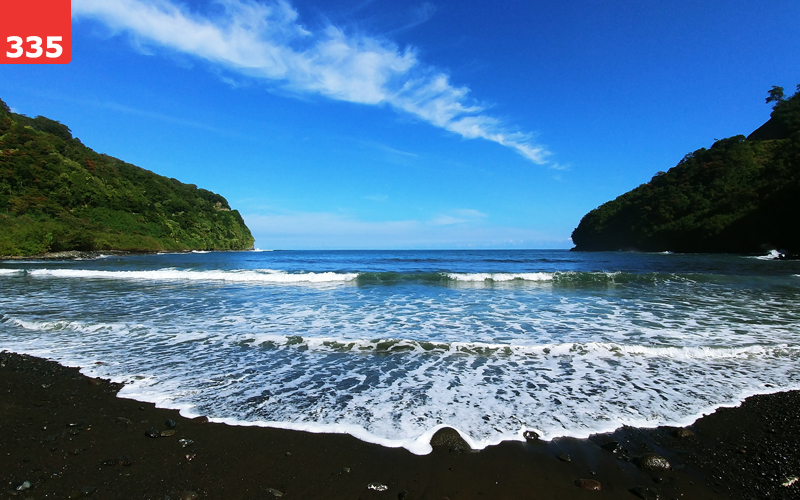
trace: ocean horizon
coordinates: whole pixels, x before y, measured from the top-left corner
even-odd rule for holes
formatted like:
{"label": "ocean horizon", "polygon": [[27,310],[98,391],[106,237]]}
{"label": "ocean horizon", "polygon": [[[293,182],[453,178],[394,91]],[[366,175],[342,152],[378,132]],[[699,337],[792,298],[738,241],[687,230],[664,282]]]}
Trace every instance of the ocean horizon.
{"label": "ocean horizon", "polygon": [[428,454],[430,436],[441,427],[454,427],[476,449],[508,440],[522,440],[524,431],[533,430],[546,439],[564,436],[582,437],[623,427],[683,426],[721,406],[734,406],[750,395],[800,388],[800,263],[759,256],[541,250],[354,250],[346,251],[253,251],[107,256],[83,260],[7,260],[0,263],[0,350],[31,354],[82,368],[83,373],[125,383],[120,395],[228,423],[350,434],[362,440]]}

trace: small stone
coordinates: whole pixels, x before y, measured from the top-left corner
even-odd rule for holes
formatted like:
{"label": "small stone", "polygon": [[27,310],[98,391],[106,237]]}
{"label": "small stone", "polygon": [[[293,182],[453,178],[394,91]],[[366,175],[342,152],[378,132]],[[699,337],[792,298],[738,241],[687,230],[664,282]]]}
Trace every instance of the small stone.
{"label": "small stone", "polygon": [[276,497],[282,497],[284,494],[280,491],[274,488],[267,488],[268,493],[269,492]]}
{"label": "small stone", "polygon": [[574,481],[576,486],[582,489],[593,491],[601,491],[601,484],[599,481],[591,479],[578,479]]}
{"label": "small stone", "polygon": [[67,423],[67,427],[82,428],[86,426],[88,422],[84,419],[78,419],[74,421]]}
{"label": "small stone", "polygon": [[199,416],[192,419],[192,420],[197,423],[204,424],[209,422],[208,417],[204,416]]}
{"label": "small stone", "polygon": [[194,442],[194,441],[190,439],[187,439],[183,438],[178,440],[178,441],[184,449],[185,448],[195,443]]}
{"label": "small stone", "polygon": [[624,453],[625,450],[620,443],[615,441],[611,441],[601,446],[602,450],[609,451],[616,454],[619,453]]}
{"label": "small stone", "polygon": [[562,452],[557,457],[560,461],[567,462],[571,462],[571,456],[567,454]]}
{"label": "small stone", "polygon": [[130,419],[123,417],[116,417],[116,421],[119,423],[124,423],[122,424],[128,425],[132,424],[132,421]]}
{"label": "small stone", "polygon": [[531,430],[527,430],[523,432],[523,436],[526,440],[527,441],[534,441],[538,440],[541,436],[536,432]]}
{"label": "small stone", "polygon": [[443,427],[436,432],[432,437],[430,441],[430,445],[435,448],[438,447],[448,447],[450,452],[458,452],[471,451],[471,447],[469,445],[456,430],[448,427]]}
{"label": "small stone", "polygon": [[800,480],[798,477],[794,476],[795,477],[790,477],[785,480],[781,485],[783,487],[790,487],[796,483]]}
{"label": "small stone", "polygon": [[637,465],[641,468],[654,471],[666,471],[671,469],[671,466],[667,459],[655,453],[647,453],[640,456],[637,460]]}
{"label": "small stone", "polygon": [[287,452],[286,451],[285,456],[289,457],[293,455],[292,454],[291,452]]}
{"label": "small stone", "polygon": [[11,485],[13,490],[16,491],[24,491],[31,488],[31,484],[29,481],[25,480],[25,481],[16,482]]}
{"label": "small stone", "polygon": [[196,500],[200,497],[199,496],[196,492],[192,491],[182,491],[180,495],[180,500]]}
{"label": "small stone", "polygon": [[385,485],[380,483],[374,482],[375,483],[370,483],[367,485],[367,489],[368,489],[381,492],[388,490],[388,486]]}
{"label": "small stone", "polygon": [[165,430],[160,432],[160,437],[169,437],[173,436],[176,432],[175,430]]}
{"label": "small stone", "polygon": [[152,427],[145,431],[145,436],[152,438],[156,438],[160,437],[160,433],[156,428]]}
{"label": "small stone", "polygon": [[196,457],[196,454],[194,453],[190,453],[185,455],[185,459],[190,462],[191,461]]}
{"label": "small stone", "polygon": [[100,386],[102,383],[103,382],[99,379],[93,378],[89,378],[88,381],[89,385],[96,386]]}
{"label": "small stone", "polygon": [[686,438],[693,437],[694,433],[690,430],[685,428],[679,428],[674,431],[674,435],[679,438]]}
{"label": "small stone", "polygon": [[92,486],[84,486],[81,490],[80,492],[83,497],[86,497],[91,495],[96,492],[96,488]]}
{"label": "small stone", "polygon": [[411,494],[408,490],[404,490],[399,493],[398,494],[398,500],[411,500],[412,498]]}
{"label": "small stone", "polygon": [[171,429],[175,429],[178,423],[171,419],[167,419],[169,420],[166,420],[164,425],[166,429],[171,430]]}
{"label": "small stone", "polygon": [[350,473],[351,471],[352,470],[348,467],[343,467],[342,470],[344,473]]}

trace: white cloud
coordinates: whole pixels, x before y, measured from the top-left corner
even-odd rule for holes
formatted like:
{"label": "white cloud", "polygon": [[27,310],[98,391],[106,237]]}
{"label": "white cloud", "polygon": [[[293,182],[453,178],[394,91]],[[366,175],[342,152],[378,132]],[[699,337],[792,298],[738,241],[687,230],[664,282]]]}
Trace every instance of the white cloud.
{"label": "white cloud", "polygon": [[[459,222],[447,220],[460,218],[450,215],[440,215],[428,221],[410,220],[380,221],[364,221],[349,215],[321,212],[302,212],[275,214],[243,214],[244,218],[256,239],[256,245],[260,248],[283,249],[394,249],[421,248],[568,248],[572,246],[569,238],[523,228],[490,226],[472,223],[466,217],[481,218],[486,216],[471,214],[468,209]],[[452,211],[455,215],[461,211]]]}
{"label": "white cloud", "polygon": [[[135,44],[142,47],[160,47],[197,57],[250,77],[270,80],[298,94],[318,94],[332,99],[369,105],[385,105],[468,139],[485,139],[512,149],[537,164],[545,164],[548,150],[532,142],[531,135],[514,131],[497,119],[486,114],[485,108],[469,97],[469,88],[451,85],[447,75],[419,61],[413,48],[400,49],[396,44],[380,38],[347,33],[332,25],[313,33],[300,24],[298,13],[288,2],[281,0],[218,0],[214,3],[222,8],[211,14],[201,14],[171,0],[72,0],[72,17],[94,19],[116,31],[131,35]],[[429,19],[434,10],[432,4],[423,4],[418,13],[420,22]]]}
{"label": "white cloud", "polygon": [[447,215],[440,215],[432,219],[429,223],[430,225],[439,226],[452,225],[456,224],[460,224],[468,222],[468,220]]}
{"label": "white cloud", "polygon": [[458,209],[451,211],[454,213],[462,217],[474,219],[479,219],[486,218],[488,214],[485,214],[477,210],[471,209]]}

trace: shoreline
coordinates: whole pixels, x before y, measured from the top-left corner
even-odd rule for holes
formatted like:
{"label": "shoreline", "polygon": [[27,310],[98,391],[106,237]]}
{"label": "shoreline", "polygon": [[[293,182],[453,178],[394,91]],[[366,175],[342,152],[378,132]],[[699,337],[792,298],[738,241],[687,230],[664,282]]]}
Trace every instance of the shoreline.
{"label": "shoreline", "polygon": [[[149,403],[116,397],[123,384],[88,377],[52,361],[1,351],[0,360],[0,498],[152,498],[163,499],[220,498],[286,498],[377,499],[580,498],[636,499],[703,498],[715,499],[796,498],[800,495],[800,481],[789,484],[800,472],[800,390],[749,397],[738,408],[723,407],[684,428],[662,427],[647,429],[625,427],[586,439],[568,438],[505,442],[476,451],[468,450],[455,432],[444,430],[434,435],[432,453],[417,456],[402,448],[388,448],[361,441],[347,434],[320,434],[272,428],[209,423],[205,417],[185,418],[176,410],[160,409]],[[662,470],[653,453],[667,460],[671,467]],[[175,422],[174,434],[168,431],[167,419]],[[165,431],[165,437],[152,438],[146,435]]]}
{"label": "shoreline", "polygon": [[119,250],[74,250],[54,252],[48,252],[40,254],[22,256],[16,255],[0,255],[0,260],[14,261],[37,260],[60,261],[91,260],[111,256],[121,257],[143,255],[180,254],[222,252],[251,252],[266,251],[253,248],[239,250],[200,250],[196,249],[172,251]]}

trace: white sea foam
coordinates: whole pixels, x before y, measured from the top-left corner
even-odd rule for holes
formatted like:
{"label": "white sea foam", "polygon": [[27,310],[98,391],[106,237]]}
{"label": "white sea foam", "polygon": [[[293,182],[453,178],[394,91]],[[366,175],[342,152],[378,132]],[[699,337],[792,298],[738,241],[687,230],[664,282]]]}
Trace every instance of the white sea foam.
{"label": "white sea foam", "polygon": [[[476,450],[506,440],[521,439],[522,430],[535,429],[546,439],[561,436],[585,437],[592,433],[609,431],[621,425],[650,426],[687,423],[717,405],[734,405],[745,395],[768,391],[768,384],[788,388],[800,385],[792,367],[800,360],[800,347],[756,345],[740,347],[659,347],[595,342],[530,345],[471,342],[429,343],[406,339],[303,338],[290,335],[254,335],[236,330],[223,334],[136,323],[88,323],[80,321],[38,321],[5,316],[2,324],[18,326],[33,334],[2,341],[10,349],[53,358],[65,363],[87,367],[87,373],[127,383],[120,395],[179,409],[186,415],[208,414],[216,421],[246,425],[261,425],[318,432],[343,432],[384,446],[403,447],[421,455],[430,451],[429,438],[441,426],[456,427]],[[180,369],[191,358],[192,370]],[[83,342],[64,342],[73,336]],[[83,353],[81,347],[93,346]]]}
{"label": "white sea foam", "polygon": [[766,255],[756,256],[752,257],[761,260],[776,260],[781,258],[781,253],[776,250],[772,250]]}
{"label": "white sea foam", "polygon": [[[196,286],[197,281],[217,282],[256,280],[332,279],[334,284],[357,280],[356,273],[291,273],[276,270],[200,271],[168,268],[162,257],[151,257],[166,269],[152,271],[33,269],[29,280],[0,279],[0,347],[46,357],[125,384],[121,395],[180,409],[185,415],[207,415],[214,421],[348,434],[386,446],[402,446],[416,453],[428,453],[430,436],[441,426],[455,427],[475,449],[506,440],[522,440],[522,432],[531,428],[547,439],[559,436],[582,436],[628,426],[684,425],[720,405],[735,405],[748,395],[800,387],[800,297],[782,277],[770,288],[766,276],[753,288],[710,277],[669,274],[581,272],[503,273],[457,273],[437,281],[437,271],[427,270],[406,279],[390,272],[384,285],[373,274],[363,275],[362,286]],[[134,285],[134,280],[154,280],[156,285]],[[348,269],[351,261],[331,268]],[[577,286],[556,286],[561,281]]]}
{"label": "white sea foam", "polygon": [[141,271],[115,271],[76,269],[35,269],[27,272],[34,277],[77,278],[132,280],[151,280],[166,281],[179,280],[202,281],[219,281],[243,283],[323,283],[352,281],[357,277],[357,273],[337,273],[331,272],[313,273],[291,273],[266,269],[260,270],[208,271],[194,271],[178,269],[165,269]]}
{"label": "white sea foam", "polygon": [[6,276],[19,275],[24,273],[24,270],[16,269],[0,269],[0,276]]}

